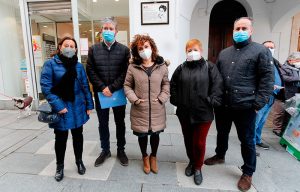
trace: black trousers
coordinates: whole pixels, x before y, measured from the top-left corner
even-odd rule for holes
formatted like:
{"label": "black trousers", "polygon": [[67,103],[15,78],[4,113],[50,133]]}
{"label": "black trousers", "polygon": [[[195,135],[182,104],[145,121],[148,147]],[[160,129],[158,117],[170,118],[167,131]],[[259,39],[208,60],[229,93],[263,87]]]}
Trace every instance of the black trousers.
{"label": "black trousers", "polygon": [[[64,164],[64,161],[66,148],[68,136],[68,130],[66,131],[62,131],[55,129],[54,128],[55,138],[55,148],[56,158],[57,164]],[[83,128],[82,126],[77,128],[71,129],[71,131],[73,139],[73,145],[75,157],[75,161],[82,160],[83,144],[83,136],[82,131],[83,133]]]}
{"label": "black trousers", "polygon": [[[103,151],[110,151],[110,141],[109,120],[109,108],[105,109],[101,109],[97,93],[96,95],[95,93],[95,99],[97,115],[99,123],[98,129],[99,131],[101,147]],[[122,106],[112,108],[113,111],[116,128],[117,148],[117,150],[121,151],[125,149],[126,140],[125,137],[126,130],[125,123],[125,115],[126,105]]]}
{"label": "black trousers", "polygon": [[255,137],[255,125],[256,113],[254,109],[239,110],[235,110],[228,108],[224,108],[223,107],[215,109],[216,124],[217,132],[217,146],[215,151],[217,156],[224,159],[228,146],[228,142],[230,130],[231,130],[232,122],[235,124],[238,136],[241,143],[241,152],[244,163],[242,167],[243,173],[251,177],[255,171],[256,167],[256,151],[254,139]]}

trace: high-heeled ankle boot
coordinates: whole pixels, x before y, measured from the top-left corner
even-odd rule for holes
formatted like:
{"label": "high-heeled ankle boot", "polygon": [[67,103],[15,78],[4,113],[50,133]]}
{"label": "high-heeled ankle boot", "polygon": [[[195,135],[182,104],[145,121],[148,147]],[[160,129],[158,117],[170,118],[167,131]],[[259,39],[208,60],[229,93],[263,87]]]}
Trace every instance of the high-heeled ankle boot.
{"label": "high-heeled ankle boot", "polygon": [[149,174],[150,172],[150,165],[149,156],[145,156],[147,157],[143,157],[143,169],[146,174]]}
{"label": "high-heeled ankle boot", "polygon": [[86,171],[86,169],[82,161],[83,160],[77,160],[76,163],[78,169],[78,173],[81,175],[84,175]]}
{"label": "high-heeled ankle boot", "polygon": [[150,163],[151,171],[156,174],[158,173],[158,171],[157,158],[151,155],[150,156]]}
{"label": "high-heeled ankle boot", "polygon": [[55,176],[55,180],[58,182],[62,180],[64,176],[64,164],[57,164],[56,172]]}

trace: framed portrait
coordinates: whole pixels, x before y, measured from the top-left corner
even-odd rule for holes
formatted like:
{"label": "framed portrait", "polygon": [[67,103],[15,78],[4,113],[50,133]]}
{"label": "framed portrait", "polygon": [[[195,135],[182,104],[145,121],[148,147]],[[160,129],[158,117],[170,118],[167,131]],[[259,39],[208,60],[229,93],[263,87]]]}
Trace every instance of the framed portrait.
{"label": "framed portrait", "polygon": [[141,2],[141,24],[144,25],[152,25],[165,24],[169,24],[169,1],[157,1],[153,2]]}

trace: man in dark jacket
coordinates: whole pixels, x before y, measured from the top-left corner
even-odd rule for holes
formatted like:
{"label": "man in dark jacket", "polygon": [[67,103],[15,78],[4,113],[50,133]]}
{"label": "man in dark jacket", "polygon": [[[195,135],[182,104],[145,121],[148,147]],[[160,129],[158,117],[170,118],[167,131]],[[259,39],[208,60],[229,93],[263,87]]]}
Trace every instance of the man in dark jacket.
{"label": "man in dark jacket", "polygon": [[[99,122],[99,130],[102,152],[95,162],[96,167],[102,164],[105,160],[111,156],[109,136],[110,137],[108,124],[109,118],[109,108],[105,109],[101,109],[101,104],[98,97],[98,92],[102,92],[105,96],[110,97],[116,91],[123,88],[130,55],[129,48],[117,42],[115,38],[117,32],[116,23],[113,19],[105,17],[101,31],[104,41],[94,45],[90,48],[88,55],[87,72],[89,79],[93,86],[97,114]],[[124,150],[126,142],[125,137],[125,109],[126,105],[112,108],[113,110],[116,127],[117,145],[117,156],[120,161],[121,165],[126,166],[128,165],[128,159]]]}
{"label": "man in dark jacket", "polygon": [[242,168],[243,174],[238,183],[239,190],[246,191],[251,188],[252,180],[252,176],[256,167],[256,154],[254,138],[255,138],[255,124],[256,112],[262,108],[268,101],[269,96],[272,94],[274,82],[273,63],[271,53],[262,45],[251,41],[251,36],[253,32],[252,22],[251,18],[243,17],[236,20],[234,24],[233,37],[234,45],[223,50],[219,55],[217,65],[224,81],[224,101],[223,106],[215,110],[217,134],[217,140],[216,155],[204,161],[206,165],[212,165],[225,162],[225,155],[228,148],[228,140],[232,122],[235,124],[241,145],[241,151],[244,162]]}

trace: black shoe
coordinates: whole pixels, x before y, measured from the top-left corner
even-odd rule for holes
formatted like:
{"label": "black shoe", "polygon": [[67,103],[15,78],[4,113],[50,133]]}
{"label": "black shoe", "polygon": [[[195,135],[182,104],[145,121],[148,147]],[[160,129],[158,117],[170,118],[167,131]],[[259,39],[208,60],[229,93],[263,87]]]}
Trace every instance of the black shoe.
{"label": "black shoe", "polygon": [[273,130],[273,132],[276,136],[281,137],[282,137],[282,135],[280,131]]}
{"label": "black shoe", "polygon": [[62,180],[64,176],[64,164],[58,164],[57,167],[55,176],[55,180],[58,182]]}
{"label": "black shoe", "polygon": [[200,185],[202,183],[203,179],[201,170],[195,170],[194,177],[194,182],[196,185]]}
{"label": "black shoe", "polygon": [[185,175],[189,177],[193,175],[194,173],[194,169],[192,161],[191,163],[190,161],[188,165],[185,169]]}
{"label": "black shoe", "polygon": [[124,150],[118,150],[117,152],[117,156],[119,160],[121,165],[124,166],[128,166],[128,159],[126,154]]}
{"label": "black shoe", "polygon": [[110,151],[106,152],[107,151],[102,151],[100,155],[96,160],[94,164],[95,167],[97,167],[104,163],[104,162],[107,158],[111,157],[111,152]]}
{"label": "black shoe", "polygon": [[263,143],[257,143],[256,145],[259,147],[264,148],[262,149],[268,150],[269,148],[269,146]]}
{"label": "black shoe", "polygon": [[78,160],[77,162],[76,160],[77,169],[78,167],[78,172],[80,175],[84,175],[86,171],[86,169],[82,161],[83,160]]}

